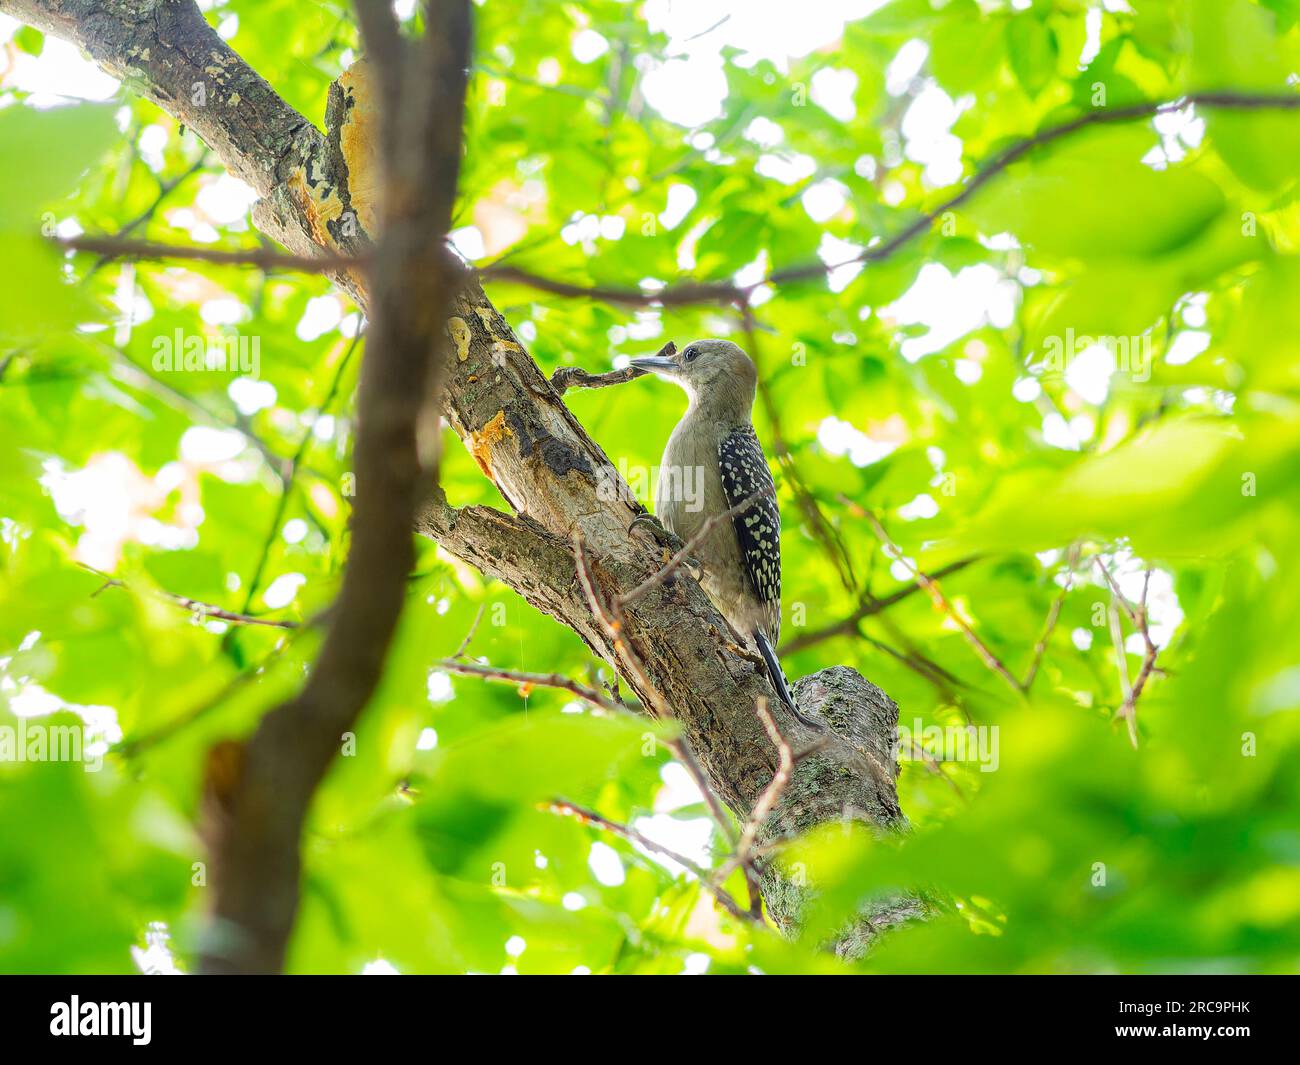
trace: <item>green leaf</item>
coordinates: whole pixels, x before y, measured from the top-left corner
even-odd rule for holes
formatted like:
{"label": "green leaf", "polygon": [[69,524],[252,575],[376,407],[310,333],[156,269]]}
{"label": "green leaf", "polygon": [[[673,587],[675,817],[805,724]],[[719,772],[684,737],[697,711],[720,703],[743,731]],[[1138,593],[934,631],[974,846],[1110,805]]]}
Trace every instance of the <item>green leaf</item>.
{"label": "green leaf", "polygon": [[1011,67],[1022,87],[1031,98],[1036,98],[1054,77],[1058,53],[1058,47],[1054,31],[1035,13],[1031,11],[1018,14],[1009,20],[1006,27],[1006,52]]}
{"label": "green leaf", "polygon": [[13,40],[25,52],[34,56],[39,56],[43,50],[44,40],[44,34],[33,26],[23,25],[16,30]]}
{"label": "green leaf", "polygon": [[[1295,91],[1288,81],[1295,67],[1282,53],[1276,25],[1277,16],[1245,0],[1191,0],[1188,6],[1192,43],[1189,79],[1190,89],[1273,93],[1291,97]],[[1300,110],[1245,113],[1228,109],[1206,108],[1206,127],[1212,143],[1240,179],[1254,188],[1272,192],[1293,184],[1300,166]]]}
{"label": "green leaf", "polygon": [[62,282],[60,256],[46,239],[54,235],[57,216],[50,208],[74,189],[79,178],[118,136],[110,108],[98,105],[79,105],[42,111],[16,105],[0,111],[0,139],[10,160],[23,160],[23,166],[7,166],[0,173],[0,233],[7,243],[6,254],[0,258],[0,338],[27,339],[38,337],[52,326],[66,328],[94,313],[86,295]]}
{"label": "green leaf", "polygon": [[1154,145],[1152,134],[1140,129],[1111,127],[1085,131],[1010,167],[1006,175],[979,192],[968,209],[985,233],[1009,231],[1025,243],[1054,255],[1106,260],[1131,255],[1155,255],[1171,251],[1201,235],[1225,207],[1224,195],[1210,179],[1186,167],[1155,171],[1141,162]]}

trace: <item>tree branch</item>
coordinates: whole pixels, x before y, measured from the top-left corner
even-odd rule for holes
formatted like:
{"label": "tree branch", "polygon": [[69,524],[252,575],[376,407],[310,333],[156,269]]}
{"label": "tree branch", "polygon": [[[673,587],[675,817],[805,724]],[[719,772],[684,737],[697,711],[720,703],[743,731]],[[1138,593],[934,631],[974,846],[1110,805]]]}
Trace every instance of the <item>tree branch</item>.
{"label": "tree branch", "polygon": [[[319,657],[301,695],[265,716],[243,752],[240,771],[213,842],[215,900],[213,929],[205,946],[202,968],[210,972],[267,972],[281,969],[298,902],[300,865],[299,838],[310,801],[343,739],[376,687],[405,597],[406,578],[415,558],[410,530],[428,471],[418,451],[417,427],[438,374],[430,355],[446,346],[441,330],[453,278],[439,247],[448,227],[456,189],[470,29],[468,0],[449,0],[427,8],[424,64],[412,64],[404,88],[410,108],[402,114],[401,132],[389,138],[408,146],[383,162],[386,220],[375,258],[371,337],[362,369],[355,461],[358,477],[352,544],[339,598]],[[396,127],[400,116],[387,113],[382,121]]]}
{"label": "tree branch", "polygon": [[[156,589],[155,594],[202,619],[212,619],[226,622],[233,625],[244,625],[263,626],[284,629],[296,629],[300,627],[297,621],[260,617],[233,611],[163,589]],[[81,562],[81,567],[102,579],[104,584],[91,595],[97,595],[107,587],[127,588],[127,583],[86,564]]]}
{"label": "tree branch", "polygon": [[1190,106],[1231,111],[1300,110],[1300,95],[1220,91],[1191,93],[1173,100],[1146,101],[1106,110],[1094,110],[1008,146],[979,168],[960,189],[883,241],[870,246],[853,258],[833,264],[815,263],[778,269],[745,286],[730,282],[692,280],[652,290],[605,285],[585,285],[548,278],[514,266],[495,264],[482,269],[482,277],[522,284],[550,294],[573,298],[585,298],[637,307],[669,307],[718,302],[747,308],[755,291],[821,279],[843,267],[884,261],[933,227],[943,216],[969,200],[977,191],[1016,162],[1039,149],[1088,128],[1158,116]]}
{"label": "tree branch", "polygon": [[657,854],[673,862],[692,873],[724,908],[734,917],[743,922],[750,922],[756,919],[754,915],[745,911],[736,902],[710,875],[708,871],[689,858],[653,840],[632,828],[610,820],[591,810],[563,800],[554,800],[542,808],[559,815],[572,817],[582,824],[588,824],[612,833],[649,852]]}
{"label": "tree branch", "polygon": [[[910,597],[924,588],[917,582],[903,587],[894,592],[882,597],[867,596],[854,611],[844,618],[824,627],[800,635],[782,644],[779,651],[783,654],[795,653],[834,637],[842,635],[855,635],[862,620],[879,613]],[[930,574],[930,580],[938,580],[962,570],[980,559],[978,555],[947,564]]]}
{"label": "tree branch", "polygon": [[270,271],[277,270],[314,273],[364,267],[369,262],[366,256],[347,256],[323,252],[311,255],[288,255],[269,248],[227,249],[157,243],[110,236],[81,236],[51,239],[53,243],[69,250],[97,254],[102,262],[112,259],[198,262],[218,265],[251,266]]}

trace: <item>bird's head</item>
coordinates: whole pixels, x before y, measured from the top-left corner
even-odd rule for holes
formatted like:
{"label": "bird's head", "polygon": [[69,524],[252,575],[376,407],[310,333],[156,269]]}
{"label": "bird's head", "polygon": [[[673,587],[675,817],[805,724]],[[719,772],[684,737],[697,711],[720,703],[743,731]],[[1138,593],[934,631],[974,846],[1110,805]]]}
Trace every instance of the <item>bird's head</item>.
{"label": "bird's head", "polygon": [[671,356],[653,356],[633,358],[630,365],[676,382],[687,392],[692,406],[702,406],[724,414],[734,415],[737,420],[747,420],[754,400],[757,381],[756,368],[743,349],[731,341],[716,339],[699,339],[691,342]]}

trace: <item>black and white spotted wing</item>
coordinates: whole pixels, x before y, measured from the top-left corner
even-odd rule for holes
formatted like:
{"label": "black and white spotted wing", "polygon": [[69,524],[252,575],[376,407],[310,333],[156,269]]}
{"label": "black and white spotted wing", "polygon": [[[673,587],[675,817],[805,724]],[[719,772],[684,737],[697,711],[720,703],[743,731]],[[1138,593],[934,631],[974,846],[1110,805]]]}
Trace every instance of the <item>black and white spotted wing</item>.
{"label": "black and white spotted wing", "polygon": [[758,492],[766,493],[731,519],[739,542],[744,567],[754,593],[763,605],[768,619],[768,636],[774,645],[779,639],[781,590],[780,517],[773,479],[761,446],[752,426],[742,426],[725,437],[719,448],[721,479],[729,509]]}

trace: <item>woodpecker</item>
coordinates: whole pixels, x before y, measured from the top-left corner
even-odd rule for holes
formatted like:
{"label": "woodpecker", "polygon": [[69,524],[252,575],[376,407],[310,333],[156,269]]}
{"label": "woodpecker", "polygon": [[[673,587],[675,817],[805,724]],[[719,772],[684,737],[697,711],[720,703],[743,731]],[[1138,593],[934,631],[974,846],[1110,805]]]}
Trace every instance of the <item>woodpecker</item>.
{"label": "woodpecker", "polygon": [[631,365],[677,383],[688,395],[688,409],[669,437],[661,462],[655,501],[656,515],[666,528],[687,542],[712,518],[724,514],[759,492],[758,498],[724,522],[717,522],[697,550],[702,587],[736,633],[758,652],[780,697],[800,722],[820,732],[821,726],[799,713],[776,654],[781,620],[781,588],[780,515],[771,472],[750,418],[757,385],[757,370],[742,348],[727,340],[705,339],[694,341],[673,355],[633,358]]}

